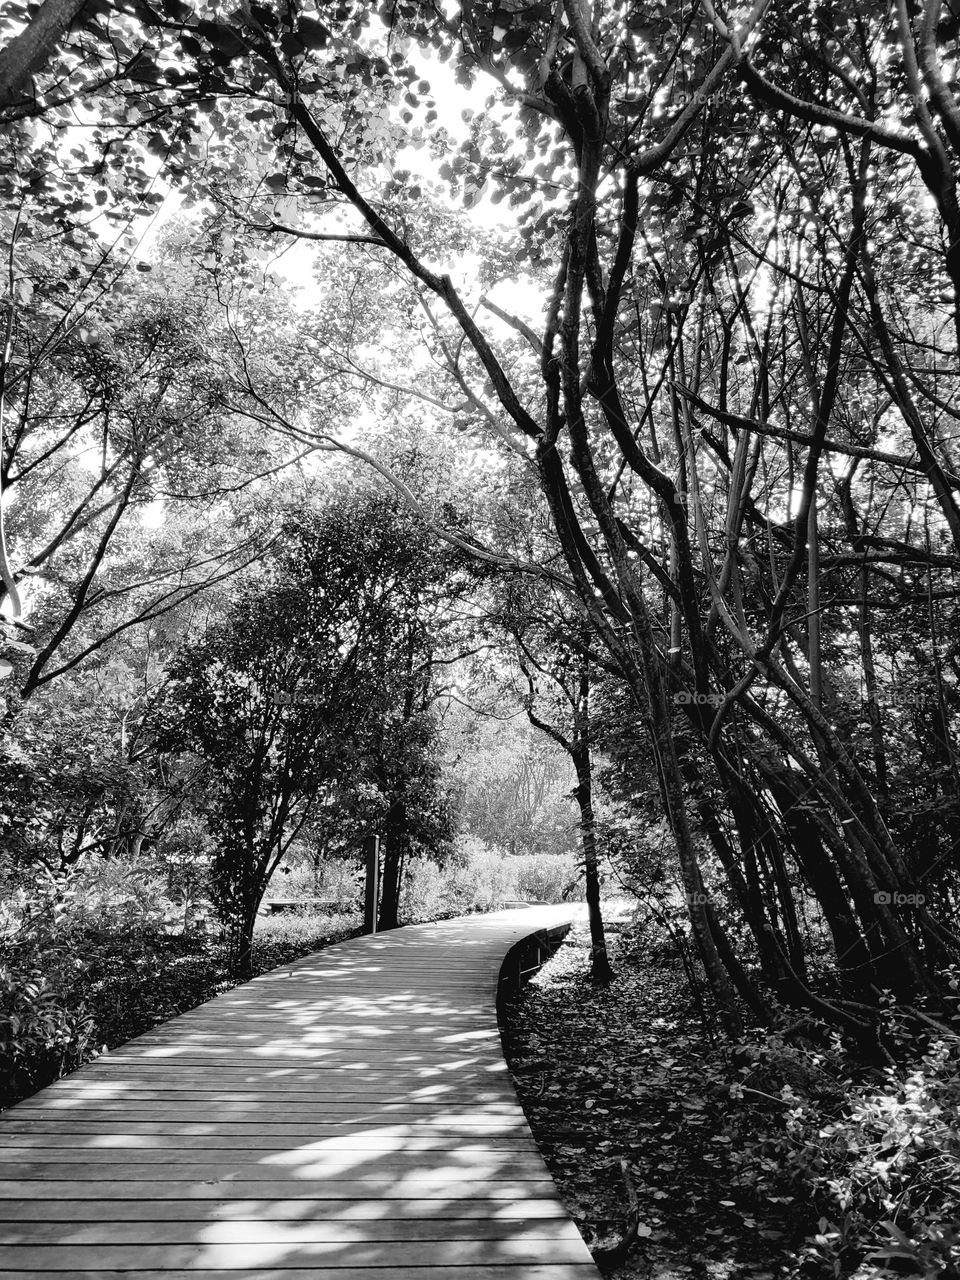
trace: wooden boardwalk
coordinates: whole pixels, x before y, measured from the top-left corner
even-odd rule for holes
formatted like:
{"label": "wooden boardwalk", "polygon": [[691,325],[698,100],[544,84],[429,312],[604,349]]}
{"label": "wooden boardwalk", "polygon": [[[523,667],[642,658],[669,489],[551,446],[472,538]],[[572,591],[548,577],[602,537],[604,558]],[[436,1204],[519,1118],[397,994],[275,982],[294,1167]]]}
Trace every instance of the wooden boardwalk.
{"label": "wooden boardwalk", "polygon": [[136,1275],[141,1280],[173,1280],[177,1277],[272,1280],[387,1280],[595,1280],[598,1274],[582,1239],[565,1214],[518,1104],[502,1055],[495,1010],[496,981],[506,950],[526,935],[569,919],[566,908],[533,908],[425,925],[345,942],[227,993],[112,1052],[0,1115],[0,1276],[11,1277]]}

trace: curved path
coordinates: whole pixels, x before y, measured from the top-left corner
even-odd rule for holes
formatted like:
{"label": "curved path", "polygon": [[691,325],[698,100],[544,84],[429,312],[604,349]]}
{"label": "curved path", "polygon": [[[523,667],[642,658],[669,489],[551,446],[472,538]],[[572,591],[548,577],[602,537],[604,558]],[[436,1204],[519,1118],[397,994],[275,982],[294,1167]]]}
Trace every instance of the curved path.
{"label": "curved path", "polygon": [[0,1274],[9,1277],[136,1275],[141,1280],[172,1280],[176,1277],[272,1280],[543,1280],[597,1280],[588,1250],[564,1211],[529,1131],[502,1057],[495,1007],[497,981],[504,954],[522,937],[569,920],[569,908],[536,908],[454,920],[350,940],[232,990],[110,1053],[0,1115]]}

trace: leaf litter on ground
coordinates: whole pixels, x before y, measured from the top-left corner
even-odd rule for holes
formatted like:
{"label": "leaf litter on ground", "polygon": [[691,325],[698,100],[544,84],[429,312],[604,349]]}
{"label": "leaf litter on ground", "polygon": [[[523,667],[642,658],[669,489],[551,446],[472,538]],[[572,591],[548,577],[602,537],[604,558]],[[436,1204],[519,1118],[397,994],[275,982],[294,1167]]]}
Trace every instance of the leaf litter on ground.
{"label": "leaf litter on ground", "polygon": [[718,1045],[710,1040],[699,1023],[679,962],[646,959],[641,966],[623,954],[614,920],[608,941],[616,969],[614,983],[603,989],[589,980],[590,938],[585,925],[574,926],[558,952],[506,1008],[504,1036],[509,1065],[535,1137],[566,1206],[605,1276],[618,1280],[776,1280],[798,1274],[795,1246],[804,1235],[789,1204],[758,1203],[741,1192],[730,1156],[732,1138],[726,1130],[731,1106],[728,1071]]}

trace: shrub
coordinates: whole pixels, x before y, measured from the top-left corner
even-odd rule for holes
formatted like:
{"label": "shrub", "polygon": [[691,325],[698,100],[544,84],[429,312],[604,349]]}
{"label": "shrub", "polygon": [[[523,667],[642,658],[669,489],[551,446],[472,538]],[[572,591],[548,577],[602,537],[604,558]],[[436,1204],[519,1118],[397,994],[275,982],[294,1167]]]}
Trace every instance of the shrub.
{"label": "shrub", "polygon": [[313,899],[318,898],[335,905],[342,911],[353,911],[362,900],[362,875],[358,859],[332,858],[321,863],[318,875],[311,858],[304,858],[287,865],[281,865],[273,878],[267,896],[295,899]]}
{"label": "shrub", "polygon": [[359,921],[340,914],[335,916],[309,911],[287,912],[258,919],[255,929],[253,944],[253,959],[255,971],[261,972],[320,949],[335,939],[346,937],[358,931]]}
{"label": "shrub", "polygon": [[[960,1056],[956,1043],[934,1042],[912,1068],[888,1068],[881,1084],[858,1084],[836,1077],[837,1057],[790,1048],[773,1036],[740,1075],[745,1083],[732,1086],[733,1095],[762,1101],[746,1118],[736,1147],[741,1183],[766,1200],[812,1204],[820,1225],[801,1250],[810,1274],[874,1278],[910,1275],[929,1277],[960,1272],[960,1131]],[[758,1088],[764,1074],[771,1092]]]}
{"label": "shrub", "polygon": [[[75,1068],[85,1059],[94,1039],[94,1020],[82,1000],[72,1005],[33,958],[19,966],[0,960],[0,1107],[5,1105]],[[46,963],[59,967],[55,958],[48,953]]]}
{"label": "shrub", "polygon": [[515,867],[512,860],[500,849],[488,847],[471,840],[465,863],[454,870],[450,886],[451,896],[468,911],[486,911],[499,909],[504,902],[514,899],[518,896]]}
{"label": "shrub", "polygon": [[111,931],[148,923],[159,925],[178,910],[177,905],[167,894],[167,876],[159,869],[155,860],[146,856],[91,860],[82,863],[72,874],[60,899],[75,925],[95,928],[104,922]]}
{"label": "shrub", "polygon": [[446,873],[435,863],[426,859],[415,859],[409,865],[403,888],[403,919],[414,922],[427,921],[458,913],[452,904],[449,893]]}
{"label": "shrub", "polygon": [[566,890],[568,896],[582,897],[582,888],[576,860],[572,854],[544,854],[519,855],[511,859],[515,867],[518,896],[527,901],[536,902],[559,903]]}
{"label": "shrub", "polygon": [[449,858],[443,867],[422,859],[413,860],[408,867],[403,898],[403,913],[406,920],[424,920],[459,914],[500,909],[503,904],[517,898],[516,858],[509,857],[503,850],[489,847],[476,837],[464,836],[457,841]]}

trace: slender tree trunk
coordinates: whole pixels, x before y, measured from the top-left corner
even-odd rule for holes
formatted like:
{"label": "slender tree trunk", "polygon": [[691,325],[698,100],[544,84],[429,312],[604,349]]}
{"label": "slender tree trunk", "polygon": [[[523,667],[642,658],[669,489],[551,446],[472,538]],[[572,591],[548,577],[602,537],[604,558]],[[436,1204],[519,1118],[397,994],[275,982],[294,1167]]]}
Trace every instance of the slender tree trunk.
{"label": "slender tree trunk", "polygon": [[[721,827],[717,815],[709,801],[700,799],[697,804],[697,810],[703,827],[724,870],[743,917],[749,928],[756,944],[761,970],[766,979],[775,990],[782,975],[776,951],[770,946],[767,933],[767,918],[761,890],[756,875],[755,860],[752,864],[754,877],[750,882],[744,872],[749,860],[734,849]],[[741,826],[734,814],[741,851],[745,845]]]}
{"label": "slender tree trunk", "polygon": [[845,974],[854,994],[860,993],[867,983],[876,978],[872,958],[850,906],[840,875],[824,848],[817,828],[787,785],[768,780],[784,824],[784,834],[791,848],[794,860],[816,898],[832,937],[838,969]]}
{"label": "slender tree trunk", "polygon": [[255,901],[245,903],[238,917],[233,923],[230,930],[229,957],[229,967],[232,975],[244,981],[249,979],[253,972],[252,958],[253,938],[256,922],[257,913],[262,895],[262,891]]}
{"label": "slender tree trunk", "polygon": [[733,1039],[738,1039],[743,1031],[734,987],[720,956],[710,927],[707,900],[694,841],[687,812],[683,781],[676,750],[665,692],[645,604],[637,595],[631,600],[653,734],[653,744],[663,791],[664,805],[676,843],[691,924],[709,985],[717,1004],[725,1031]]}
{"label": "slender tree trunk", "polygon": [[577,777],[576,797],[580,812],[580,830],[584,869],[585,890],[590,926],[592,954],[592,978],[596,983],[608,985],[614,976],[608,955],[601,909],[595,817],[592,802],[592,766],[589,744],[584,742],[574,746],[572,754]]}
{"label": "slender tree trunk", "polygon": [[872,627],[869,602],[869,570],[865,564],[861,570],[861,594],[859,622],[861,649],[875,777],[879,804],[884,811],[889,803],[888,774],[885,743],[874,656]]}

